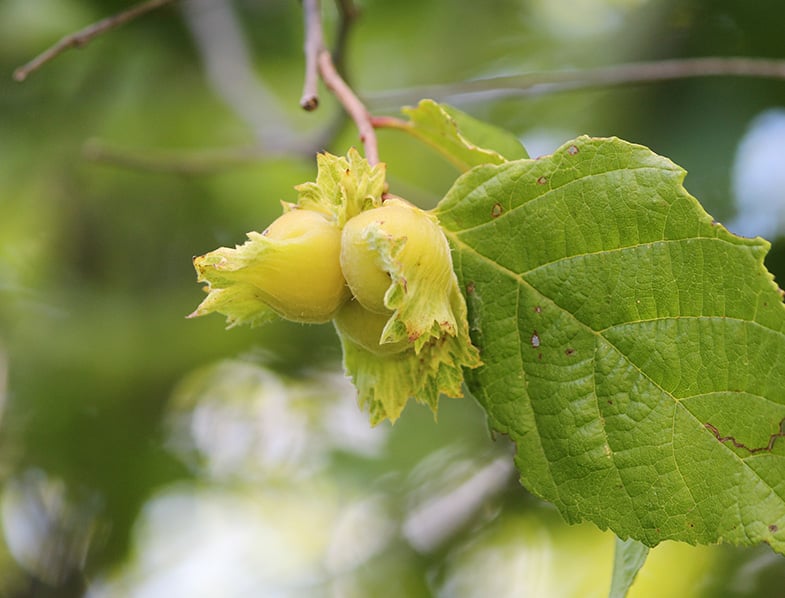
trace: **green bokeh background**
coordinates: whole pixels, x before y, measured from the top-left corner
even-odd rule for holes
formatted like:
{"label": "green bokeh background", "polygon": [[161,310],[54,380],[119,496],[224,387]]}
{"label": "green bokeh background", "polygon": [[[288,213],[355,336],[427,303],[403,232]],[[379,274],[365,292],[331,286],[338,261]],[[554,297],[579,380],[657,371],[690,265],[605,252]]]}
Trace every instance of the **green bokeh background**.
{"label": "green bokeh background", "polygon": [[[232,2],[256,73],[278,106],[254,106],[272,126],[284,124],[284,137],[252,130],[211,87],[194,40],[175,4],[63,55],[21,84],[11,81],[12,70],[64,35],[130,5],[120,0],[3,0],[0,4],[0,355],[2,523],[5,541],[0,543],[0,594],[12,596],[78,596],[119,578],[127,595],[159,595],[127,579],[146,549],[139,532],[149,501],[171,489],[241,488],[245,497],[279,488],[295,494],[311,492],[297,472],[258,478],[239,467],[228,484],[173,450],[172,421],[197,403],[177,400],[186,381],[225,358],[277,373],[300,385],[315,371],[337,371],[341,354],[332,328],[279,323],[261,329],[225,331],[221,318],[184,319],[201,299],[190,257],[242,241],[246,230],[260,230],[280,212],[279,201],[295,199],[292,186],[315,177],[314,155],[292,152],[194,175],[146,171],[87,160],[84,149],[97,140],[148,155],[160,150],[179,154],[211,148],[247,147],[260,140],[273,150],[300,136],[314,138],[333,122],[338,106],[326,93],[316,114],[299,110],[303,66],[300,4],[291,0]],[[466,0],[367,1],[351,34],[347,58],[349,77],[375,114],[398,114],[387,92],[434,84],[451,84],[486,76],[556,69],[579,69],[638,60],[721,55],[785,58],[780,26],[785,18],[785,4],[777,0],[744,3],[728,0],[495,0],[483,3]],[[457,94],[438,98],[520,135],[534,155],[579,134],[614,135],[652,147],[689,170],[686,186],[722,222],[735,216],[730,174],[737,145],[751,120],[764,109],[785,104],[785,82],[758,79],[710,78],[533,96],[496,98]],[[506,571],[509,552],[545,536],[555,578],[586,568],[586,586],[602,597],[610,576],[609,538],[589,528],[565,528],[550,509],[526,495],[512,477],[481,503],[436,549],[419,551],[401,535],[355,572],[359,595],[473,595],[490,582],[457,577],[456,570]],[[421,406],[408,407],[401,422],[386,432],[384,450],[370,457],[332,448],[318,473],[319,484],[355,497],[368,487],[386,497],[390,519],[401,523],[413,488],[389,479],[417,480],[412,472],[435,453],[474,472],[510,450],[503,439],[490,439],[480,409],[470,399],[444,402],[438,423]],[[679,546],[658,556],[671,584],[681,577],[694,596],[771,596],[785,586],[785,561],[763,547],[743,550],[724,547],[701,549]],[[380,149],[393,191],[426,208],[435,204],[457,176],[450,164],[399,132],[380,131]],[[21,558],[8,530],[17,521],[38,522],[49,555]],[[359,142],[349,122],[325,146],[336,154]],[[49,506],[30,519],[20,519],[10,497],[21,487],[26,503]],[[785,279],[785,247],[776,240],[768,264],[779,280]],[[332,3],[323,3],[328,33],[337,21]],[[326,590],[318,585],[281,595],[313,595]],[[668,595],[666,580],[653,575],[651,585]],[[312,397],[300,407],[308,414],[320,409]],[[515,576],[501,590],[516,596]],[[227,595],[215,588],[203,587],[204,595]]]}

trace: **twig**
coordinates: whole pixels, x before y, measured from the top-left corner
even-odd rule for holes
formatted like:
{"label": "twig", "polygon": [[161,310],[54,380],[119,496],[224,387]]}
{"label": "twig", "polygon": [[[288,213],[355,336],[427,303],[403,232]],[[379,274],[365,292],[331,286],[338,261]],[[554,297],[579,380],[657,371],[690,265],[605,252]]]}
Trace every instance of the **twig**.
{"label": "twig", "polygon": [[[301,107],[307,111],[315,110],[319,105],[318,90],[319,71],[318,60],[319,53],[325,48],[319,9],[319,0],[303,0],[305,39],[304,45],[305,61],[305,78],[302,97],[300,101]],[[345,51],[351,26],[360,12],[351,0],[335,0],[340,15],[335,47],[332,53],[333,62],[337,71],[346,79],[344,64]]]}
{"label": "twig", "polygon": [[[82,152],[86,160],[129,169],[171,174],[194,175],[214,174],[244,165],[248,166],[258,164],[261,160],[290,155],[291,147],[278,153],[255,146],[209,149],[204,149],[190,152],[143,149],[133,149],[116,147],[96,139],[91,139],[84,144]],[[303,155],[312,156],[311,148],[303,148]]]}
{"label": "twig", "polygon": [[353,0],[336,0],[336,4],[339,12],[340,17],[336,37],[335,47],[333,51],[333,61],[338,72],[347,80],[345,64],[345,56],[349,33],[351,27],[360,14],[358,7],[354,4]]}
{"label": "twig", "polygon": [[460,96],[473,96],[484,99],[490,97],[529,96],[585,89],[699,77],[724,76],[779,79],[785,79],[785,61],[735,57],[702,57],[659,61],[623,64],[591,69],[534,73],[478,79],[452,84],[429,86],[366,95],[369,102],[375,105],[398,105],[426,97],[437,99]]}
{"label": "twig", "polygon": [[233,113],[253,131],[257,145],[265,147],[296,145],[299,141],[288,114],[281,108],[278,98],[271,92],[262,75],[257,68],[244,30],[236,13],[236,3],[223,0],[188,0],[181,3],[184,21],[191,34],[202,62],[207,81],[214,92]]}
{"label": "twig", "polygon": [[[326,86],[333,94],[356,125],[368,162],[376,165],[379,161],[378,145],[370,114],[362,102],[337,70],[330,52],[325,48],[318,0],[302,0],[305,13],[306,35],[305,45],[306,53],[306,75],[303,98],[300,105],[308,109],[316,98],[316,82],[313,77],[313,66],[315,61],[316,71]],[[350,4],[344,2],[341,6],[342,18],[347,19],[355,14]]]}
{"label": "twig", "polygon": [[304,49],[305,57],[305,77],[302,97],[300,101],[301,107],[307,111],[314,111],[319,105],[318,91],[318,83],[319,77],[318,56],[324,48],[324,43],[321,22],[319,0],[303,0],[304,23],[305,33]]}
{"label": "twig", "polygon": [[17,82],[22,82],[32,73],[65,51],[71,48],[79,48],[84,46],[94,38],[106,32],[116,28],[146,13],[171,3],[176,0],[148,0],[125,11],[101,20],[73,34],[68,35],[24,65],[14,71],[13,77]]}
{"label": "twig", "polygon": [[[334,48],[332,54],[334,66],[348,84],[348,80],[344,64],[344,59],[350,31],[354,22],[359,15],[359,11],[352,0],[336,0],[339,13],[339,24]],[[348,114],[340,107],[335,113],[330,122],[314,140],[315,151],[320,151],[329,145],[341,131],[348,120]]]}
{"label": "twig", "polygon": [[363,103],[335,69],[330,53],[326,50],[322,50],[318,57],[319,70],[325,84],[333,93],[357,126],[360,138],[364,146],[367,161],[372,165],[379,163],[378,143],[370,114]]}

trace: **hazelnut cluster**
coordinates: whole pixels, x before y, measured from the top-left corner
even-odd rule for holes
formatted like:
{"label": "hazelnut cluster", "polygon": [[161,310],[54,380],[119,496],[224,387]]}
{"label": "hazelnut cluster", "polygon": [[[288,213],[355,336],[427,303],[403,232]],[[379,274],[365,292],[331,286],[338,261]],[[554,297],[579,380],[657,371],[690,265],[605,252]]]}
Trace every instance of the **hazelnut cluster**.
{"label": "hazelnut cluster", "polygon": [[341,338],[345,367],[358,388],[361,404],[368,405],[374,423],[386,418],[395,420],[410,396],[435,410],[439,394],[461,396],[462,368],[479,366],[479,355],[469,338],[466,309],[453,268],[449,244],[435,216],[399,198],[382,199],[384,172],[382,165],[371,167],[354,151],[346,159],[322,154],[317,182],[297,186],[300,196],[298,204],[284,204],[284,213],[264,231],[248,233],[248,242],[234,248],[221,248],[193,259],[200,283],[205,281],[208,294],[191,316],[217,312],[225,315],[229,325],[259,324],[278,317],[301,323],[323,323],[332,320]]}

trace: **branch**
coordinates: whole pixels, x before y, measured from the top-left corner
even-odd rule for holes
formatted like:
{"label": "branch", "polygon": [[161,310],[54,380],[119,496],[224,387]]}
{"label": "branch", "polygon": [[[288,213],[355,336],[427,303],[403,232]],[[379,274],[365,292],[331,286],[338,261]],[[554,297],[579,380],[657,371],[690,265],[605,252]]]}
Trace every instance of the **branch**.
{"label": "branch", "polygon": [[591,69],[534,73],[478,79],[458,83],[397,90],[368,95],[369,103],[398,105],[427,97],[436,99],[460,96],[470,96],[485,100],[497,97],[540,95],[568,91],[699,77],[724,76],[779,79],[785,81],[785,61],[737,57],[702,57],[694,58],[623,64]]}
{"label": "branch", "polygon": [[30,74],[70,48],[79,48],[84,46],[97,36],[116,28],[149,12],[171,3],[176,0],[148,0],[125,11],[106,18],[62,39],[27,63],[14,71],[13,78],[19,82],[24,81]]}
{"label": "branch", "polygon": [[[303,0],[305,27],[306,75],[301,106],[307,110],[313,110],[318,105],[317,86],[317,74],[323,81],[355,123],[365,150],[366,158],[370,164],[377,164],[379,160],[378,145],[370,114],[362,102],[338,72],[330,52],[325,48],[321,17],[319,9],[319,0]],[[348,27],[349,23],[356,15],[353,4],[347,0],[341,0],[339,7],[344,28]],[[345,44],[346,30],[340,36],[340,44]]]}
{"label": "branch", "polygon": [[326,50],[322,50],[318,57],[319,70],[324,83],[333,93],[357,126],[360,138],[365,148],[366,159],[372,165],[379,163],[378,143],[370,114],[363,103],[335,69],[330,53]]}
{"label": "branch", "polygon": [[[290,155],[291,147],[276,153],[256,146],[207,149],[188,152],[158,150],[146,148],[142,149],[132,149],[113,146],[96,139],[90,139],[83,145],[82,153],[86,160],[129,169],[161,173],[188,175],[201,175],[218,173],[240,166],[257,164],[261,160]],[[313,156],[312,148],[303,148],[303,155]]]}
{"label": "branch", "polygon": [[276,96],[270,91],[261,75],[254,66],[246,36],[236,14],[235,3],[222,0],[189,0],[181,4],[184,21],[192,36],[203,65],[206,78],[213,91],[234,114],[252,130],[257,144],[264,147],[281,146],[297,146],[300,142],[291,126],[289,117],[282,109]]}
{"label": "branch", "polygon": [[[307,111],[315,110],[319,105],[318,90],[319,71],[318,60],[319,53],[325,48],[320,13],[319,0],[303,0],[305,36],[304,48],[305,58],[305,78],[302,97],[300,101],[301,107]],[[335,0],[339,13],[339,21],[335,47],[332,54],[335,69],[345,77],[344,68],[344,59],[348,36],[351,26],[360,12],[351,0]]]}
{"label": "branch", "polygon": [[335,46],[333,53],[333,60],[337,70],[346,78],[345,59],[346,48],[351,27],[360,14],[358,7],[354,4],[353,0],[336,0],[340,16]]}
{"label": "branch", "polygon": [[305,78],[302,97],[300,101],[301,107],[308,112],[316,109],[319,103],[318,94],[318,85],[319,75],[318,56],[324,49],[324,44],[320,13],[319,0],[303,0],[305,35],[304,49],[305,55]]}

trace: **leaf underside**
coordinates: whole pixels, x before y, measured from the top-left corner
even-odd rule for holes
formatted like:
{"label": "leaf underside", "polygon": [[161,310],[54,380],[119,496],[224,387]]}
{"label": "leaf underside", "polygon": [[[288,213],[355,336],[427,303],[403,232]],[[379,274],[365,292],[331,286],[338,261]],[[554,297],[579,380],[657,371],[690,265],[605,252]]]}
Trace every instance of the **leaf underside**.
{"label": "leaf underside", "polygon": [[621,541],[617,536],[615,543],[615,552],[611,586],[608,598],[624,598],[628,593],[638,573],[645,563],[650,548],[634,540]]}
{"label": "leaf underside", "polygon": [[476,167],[460,177],[436,211],[451,243],[456,271],[466,294],[473,341],[480,349],[484,366],[466,373],[469,388],[488,413],[490,427],[509,435],[517,444],[516,462],[525,488],[554,503],[569,522],[590,520],[624,538],[632,537],[650,546],[668,538],[693,543],[729,542],[746,545],[765,542],[785,554],[785,309],[780,292],[763,265],[767,241],[736,237],[714,221],[682,187],[685,171],[646,148],[618,140],[581,137],[544,158]]}

